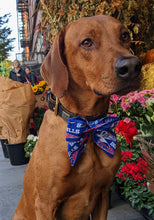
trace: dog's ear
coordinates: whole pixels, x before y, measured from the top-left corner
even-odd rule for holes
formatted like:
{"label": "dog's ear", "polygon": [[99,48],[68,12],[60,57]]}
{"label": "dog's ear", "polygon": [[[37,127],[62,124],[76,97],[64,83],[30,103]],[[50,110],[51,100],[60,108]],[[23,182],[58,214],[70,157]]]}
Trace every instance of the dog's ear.
{"label": "dog's ear", "polygon": [[65,30],[63,30],[58,34],[56,36],[54,42],[51,48],[41,66],[41,70],[40,71],[42,76],[47,83],[51,86],[51,90],[54,95],[58,98],[62,96],[63,95],[65,90],[67,90],[68,84],[68,72],[65,58],[64,53],[64,42]]}

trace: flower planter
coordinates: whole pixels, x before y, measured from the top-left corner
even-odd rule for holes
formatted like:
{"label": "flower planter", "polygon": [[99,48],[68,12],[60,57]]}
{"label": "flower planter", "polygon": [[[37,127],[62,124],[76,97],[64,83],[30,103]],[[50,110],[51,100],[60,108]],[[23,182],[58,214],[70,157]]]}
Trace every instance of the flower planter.
{"label": "flower planter", "polygon": [[143,208],[143,209],[140,210],[142,211],[139,211],[144,218],[145,216],[145,219],[149,220],[153,220],[152,216],[149,216],[148,213],[149,211],[147,209]]}
{"label": "flower planter", "polygon": [[124,191],[122,187],[124,186],[120,184],[117,184],[115,188],[116,191],[121,199],[125,200],[128,204],[129,203],[132,208],[136,210],[144,217],[146,218],[144,219],[150,220],[154,220],[151,215],[149,216],[148,214],[149,210],[145,208],[143,208],[140,210],[138,209],[136,205],[135,206],[134,208],[132,205],[132,204],[128,198],[127,199],[123,193]]}
{"label": "flower planter", "polygon": [[6,145],[8,150],[10,161],[11,165],[23,165],[28,163],[29,162],[29,158],[27,158],[25,157],[24,144],[26,143],[20,143],[16,144],[8,144]]}
{"label": "flower planter", "polygon": [[7,149],[6,144],[8,144],[8,140],[6,139],[0,139],[2,147],[3,153],[5,158],[9,158],[8,150]]}

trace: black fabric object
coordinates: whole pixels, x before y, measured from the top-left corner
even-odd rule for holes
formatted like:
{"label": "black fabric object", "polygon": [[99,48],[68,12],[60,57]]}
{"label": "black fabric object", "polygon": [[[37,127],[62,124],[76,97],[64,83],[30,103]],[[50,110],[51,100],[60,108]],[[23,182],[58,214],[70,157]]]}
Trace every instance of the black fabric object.
{"label": "black fabric object", "polygon": [[28,73],[30,74],[26,74],[26,76],[29,81],[32,85],[33,87],[35,83],[36,85],[37,79],[33,72]]}
{"label": "black fabric object", "polygon": [[9,78],[15,81],[21,82],[22,83],[26,82],[26,77],[25,79],[26,74],[24,70],[21,68],[20,68],[18,72],[21,76],[19,77],[15,74],[17,74],[14,69],[10,71],[10,73]]}

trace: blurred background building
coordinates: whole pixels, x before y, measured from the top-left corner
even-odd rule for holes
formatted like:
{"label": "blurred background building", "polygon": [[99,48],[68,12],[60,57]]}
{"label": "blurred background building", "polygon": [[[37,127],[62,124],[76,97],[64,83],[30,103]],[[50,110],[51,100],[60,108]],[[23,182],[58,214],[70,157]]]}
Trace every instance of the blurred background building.
{"label": "blurred background building", "polygon": [[23,66],[28,66],[37,74],[35,75],[39,75],[40,66],[43,61],[45,54],[44,48],[42,48],[43,39],[42,35],[39,30],[39,26],[41,15],[41,10],[39,10],[39,0],[16,0],[17,8],[17,15],[18,29],[18,33],[19,47],[23,49],[23,53],[17,53],[16,55],[16,59],[20,61]]}

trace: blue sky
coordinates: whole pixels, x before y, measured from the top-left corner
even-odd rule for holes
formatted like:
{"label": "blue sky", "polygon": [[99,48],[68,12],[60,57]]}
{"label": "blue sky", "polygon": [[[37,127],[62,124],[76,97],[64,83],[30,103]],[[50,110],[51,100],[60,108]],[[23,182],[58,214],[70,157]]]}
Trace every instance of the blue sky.
{"label": "blue sky", "polygon": [[7,13],[11,13],[12,17],[11,15],[10,20],[8,24],[7,23],[7,27],[10,27],[12,31],[11,35],[9,36],[12,38],[16,38],[16,39],[13,44],[14,48],[12,52],[11,51],[9,59],[13,61],[16,57],[15,58],[15,54],[19,52],[18,47],[18,40],[17,23],[17,17],[16,4],[16,0],[3,0],[2,2],[1,0],[0,7],[0,16],[2,16]]}

